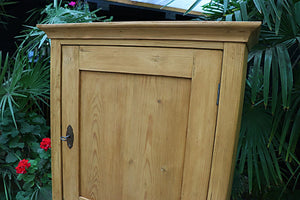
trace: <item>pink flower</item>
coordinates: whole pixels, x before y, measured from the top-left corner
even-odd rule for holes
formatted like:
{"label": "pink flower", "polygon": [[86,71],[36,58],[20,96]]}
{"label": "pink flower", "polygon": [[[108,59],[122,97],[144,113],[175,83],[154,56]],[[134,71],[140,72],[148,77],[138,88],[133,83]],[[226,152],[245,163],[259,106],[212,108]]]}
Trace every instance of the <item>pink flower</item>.
{"label": "pink flower", "polygon": [[76,2],[72,1],[67,5],[69,5],[73,7],[76,5]]}

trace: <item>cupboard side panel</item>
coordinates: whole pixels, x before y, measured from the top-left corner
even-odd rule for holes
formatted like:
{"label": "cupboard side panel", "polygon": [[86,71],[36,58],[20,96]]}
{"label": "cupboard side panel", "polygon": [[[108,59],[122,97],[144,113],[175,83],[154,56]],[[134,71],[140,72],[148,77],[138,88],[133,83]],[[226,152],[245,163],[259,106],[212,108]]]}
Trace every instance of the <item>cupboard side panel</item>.
{"label": "cupboard side panel", "polygon": [[222,59],[222,51],[215,51],[204,50],[200,51],[195,51],[194,64],[194,70],[192,80],[190,107],[189,119],[185,158],[182,192],[182,200],[199,200],[206,199],[208,187],[214,139],[217,110],[217,101],[218,85],[220,80]]}
{"label": "cupboard side panel", "polygon": [[51,143],[52,145],[51,150],[51,154],[52,182],[52,198],[56,200],[62,200],[62,182],[61,159],[62,161],[61,154],[61,144],[59,139],[61,136],[61,46],[60,41],[52,40],[51,43],[51,63],[50,74],[51,72],[50,81],[50,106],[51,112],[50,116],[51,130]]}
{"label": "cupboard side panel", "polygon": [[215,140],[211,173],[208,196],[207,200],[221,200],[230,199],[234,167],[236,154],[236,150],[240,128],[241,116],[243,104],[247,61],[247,49],[245,44],[239,43],[224,43],[224,50],[220,93],[220,99],[218,112],[216,133]]}
{"label": "cupboard side panel", "polygon": [[62,160],[63,164],[62,171],[63,169],[63,192],[64,200],[74,200],[79,198],[79,120],[78,118],[79,114],[78,110],[79,100],[79,77],[78,60],[78,56],[79,46],[63,46],[62,49],[62,135],[65,136],[68,125],[72,125],[74,136],[74,140],[73,147],[69,149],[66,142],[62,142],[62,152],[63,156]]}

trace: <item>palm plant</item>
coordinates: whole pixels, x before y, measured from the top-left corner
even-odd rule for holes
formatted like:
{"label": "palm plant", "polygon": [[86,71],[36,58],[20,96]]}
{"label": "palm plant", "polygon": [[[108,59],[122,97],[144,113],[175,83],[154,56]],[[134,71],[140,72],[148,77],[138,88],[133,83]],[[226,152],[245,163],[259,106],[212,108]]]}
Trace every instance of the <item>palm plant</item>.
{"label": "palm plant", "polygon": [[[53,4],[46,5],[46,8],[39,13],[38,14],[45,17],[37,23],[43,24],[47,24],[70,23],[86,23],[96,21],[111,21],[113,17],[107,18],[104,16],[98,16],[95,14],[101,10],[99,9],[90,12],[88,4],[86,1],[82,2],[80,1],[73,7],[68,6],[68,4],[63,5],[63,1],[57,2],[57,0],[54,0]],[[35,49],[39,49],[42,47],[47,47],[50,43],[45,32],[35,27],[29,26],[25,26],[29,29],[23,31],[23,35],[16,37],[18,38],[22,38],[23,42],[21,43],[20,48],[25,49],[31,51]]]}
{"label": "palm plant", "polygon": [[6,23],[4,19],[7,18],[15,18],[11,15],[7,14],[5,10],[5,6],[17,3],[15,2],[4,0],[0,0],[0,25],[4,25],[4,27]]}
{"label": "palm plant", "polygon": [[[237,174],[241,174],[246,173],[249,193],[253,193],[253,187],[257,184],[259,191],[264,191],[266,185],[268,189],[276,185],[282,185],[282,191],[276,198],[283,195],[284,192],[292,182],[294,184],[289,188],[295,189],[296,184],[300,176],[299,169],[300,163],[295,153],[300,136],[300,94],[299,90],[300,50],[300,0],[212,0],[211,2],[203,6],[204,16],[206,20],[245,21],[262,21],[262,24],[259,42],[249,53],[248,62],[248,72],[242,121],[237,158]],[[186,14],[202,1],[196,0],[186,12]]]}
{"label": "palm plant", "polygon": [[36,107],[40,109],[40,104],[43,103],[47,104],[46,99],[49,99],[50,88],[49,87],[49,58],[38,57],[34,56],[35,60],[29,60],[27,54],[20,51],[16,55],[12,61],[7,54],[3,62],[2,59],[2,54],[0,51],[0,67],[1,71],[0,76],[0,110],[2,118],[6,109],[9,109],[16,128],[17,128],[14,112],[16,106],[19,111],[25,111],[31,109],[32,105],[36,105]]}

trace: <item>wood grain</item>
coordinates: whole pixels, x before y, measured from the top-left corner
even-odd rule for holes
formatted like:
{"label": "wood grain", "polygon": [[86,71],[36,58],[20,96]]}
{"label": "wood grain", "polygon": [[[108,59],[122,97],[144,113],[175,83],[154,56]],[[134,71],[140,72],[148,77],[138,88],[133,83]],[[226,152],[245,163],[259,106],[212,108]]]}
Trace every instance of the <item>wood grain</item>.
{"label": "wood grain", "polygon": [[187,78],[191,77],[192,70],[193,64],[193,51],[185,49],[165,48],[155,48],[135,47],[131,47],[91,46],[80,46],[80,70],[89,70],[114,72],[131,73],[141,74],[158,75],[182,77],[186,77]]}
{"label": "wood grain", "polygon": [[46,32],[49,38],[54,39],[112,39],[136,40],[137,39],[160,40],[205,41],[228,42],[239,42],[246,43],[250,49],[258,40],[259,28],[261,24],[260,22],[223,22],[219,21],[215,22],[207,21],[175,21],[169,22],[165,21],[157,22],[145,21],[143,22],[110,22],[88,23],[64,24],[56,24],[38,25],[36,26]]}
{"label": "wood grain", "polygon": [[62,144],[62,156],[63,164],[62,168],[63,176],[63,186],[64,190],[63,192],[64,200],[73,200],[79,198],[79,135],[79,113],[78,109],[79,103],[79,75],[78,62],[79,46],[63,46],[62,51],[62,135],[65,136],[68,125],[72,126],[74,134],[74,143],[72,149],[69,149],[65,141]]}
{"label": "wood grain", "polygon": [[221,200],[230,199],[231,188],[236,154],[236,150],[240,128],[241,115],[242,111],[245,83],[245,78],[247,69],[247,49],[245,44],[224,43],[224,51],[221,82],[219,107],[218,112],[216,132],[211,173],[208,196],[207,200]]}
{"label": "wood grain", "polygon": [[222,51],[203,51],[205,50],[195,52],[195,63],[192,81],[191,96],[190,105],[189,122],[186,147],[183,182],[181,200],[203,200],[207,198],[208,184],[209,182],[212,156],[217,112],[217,107],[216,100],[217,102],[218,84],[220,84],[222,56]]}
{"label": "wood grain", "polygon": [[74,45],[89,46],[117,46],[138,47],[164,47],[162,48],[170,47],[174,47],[182,49],[186,48],[191,49],[223,49],[224,44],[222,43],[224,42],[215,42],[209,41],[205,42],[199,41],[172,41],[172,42],[164,40],[142,40],[144,39],[137,40],[131,39],[133,40],[125,40],[115,39],[111,40],[109,39],[103,40],[100,39],[96,40],[60,40],[61,44],[66,45]]}
{"label": "wood grain", "polygon": [[183,161],[187,126],[190,92],[190,79],[153,76],[131,75],[112,73],[88,72],[82,71],[81,76],[81,129],[80,144],[81,148],[80,155],[80,194],[89,199],[122,200],[180,200]]}
{"label": "wood grain", "polygon": [[62,200],[62,175],[61,168],[62,164],[61,162],[62,158],[61,151],[61,143],[59,139],[61,136],[61,46],[60,41],[52,40],[51,43],[51,66],[50,71],[51,75],[50,86],[51,93],[50,94],[50,101],[51,117],[50,121],[51,125],[51,154],[52,184],[52,195],[53,199],[58,200]]}

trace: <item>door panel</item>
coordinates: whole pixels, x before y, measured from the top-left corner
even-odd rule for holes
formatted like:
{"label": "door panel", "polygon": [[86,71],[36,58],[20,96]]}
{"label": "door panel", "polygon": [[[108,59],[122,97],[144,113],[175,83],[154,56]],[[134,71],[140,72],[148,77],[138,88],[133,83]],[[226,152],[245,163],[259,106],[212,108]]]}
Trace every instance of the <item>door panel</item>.
{"label": "door panel", "polygon": [[81,72],[80,133],[80,195],[92,199],[119,200],[129,200],[150,199],[163,200],[170,199],[175,200],[180,198],[183,161],[184,154],[190,92],[190,79],[155,76],[133,75],[114,73],[86,72]]}
{"label": "door panel", "polygon": [[[69,149],[64,143],[62,147],[63,192],[64,200],[84,199],[97,200],[197,200],[206,196],[210,171],[215,129],[215,122],[217,114],[217,93],[221,70],[222,51],[183,49],[168,48],[124,47],[112,47],[64,46],[62,50],[62,124],[63,136],[68,125],[73,127],[75,137],[73,149]],[[196,194],[200,189],[203,194],[201,197]]]}

